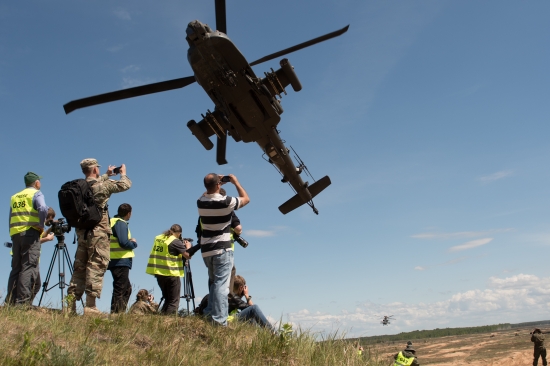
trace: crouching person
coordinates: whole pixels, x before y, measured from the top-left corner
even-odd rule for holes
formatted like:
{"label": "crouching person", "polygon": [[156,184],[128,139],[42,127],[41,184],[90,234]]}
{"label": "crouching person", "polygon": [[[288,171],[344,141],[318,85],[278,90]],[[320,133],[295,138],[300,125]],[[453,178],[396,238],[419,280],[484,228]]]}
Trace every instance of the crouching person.
{"label": "crouching person", "polygon": [[141,315],[150,314],[154,314],[158,312],[159,305],[156,302],[155,304],[153,295],[149,293],[146,289],[142,289],[138,291],[136,297],[136,301],[131,307],[129,311],[130,314],[137,314]]}

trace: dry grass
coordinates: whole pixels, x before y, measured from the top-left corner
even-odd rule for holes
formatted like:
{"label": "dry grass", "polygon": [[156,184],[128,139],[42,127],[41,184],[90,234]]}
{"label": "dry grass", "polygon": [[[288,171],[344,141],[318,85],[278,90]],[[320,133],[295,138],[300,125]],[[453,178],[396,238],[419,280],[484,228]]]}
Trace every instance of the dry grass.
{"label": "dry grass", "polygon": [[388,364],[377,360],[376,355],[366,352],[362,357],[357,355],[355,348],[341,336],[332,335],[319,343],[311,333],[297,331],[287,335],[274,335],[263,329],[245,323],[233,323],[227,328],[213,326],[197,317],[186,317],[140,316],[122,315],[115,317],[96,318],[80,316],[66,317],[58,311],[42,309],[24,309],[5,306],[0,308],[0,330],[4,333],[0,340],[0,365],[62,365],[66,366],[103,365],[369,365],[375,366]]}

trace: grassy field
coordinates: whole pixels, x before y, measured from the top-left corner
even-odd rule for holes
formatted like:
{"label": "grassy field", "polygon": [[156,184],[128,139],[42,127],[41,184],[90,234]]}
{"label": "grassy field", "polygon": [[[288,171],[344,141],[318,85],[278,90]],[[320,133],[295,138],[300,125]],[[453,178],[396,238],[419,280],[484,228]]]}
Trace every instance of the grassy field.
{"label": "grassy field", "polygon": [[[523,328],[521,329],[512,329],[480,334],[459,335],[436,338],[413,340],[419,362],[422,366],[426,365],[435,366],[452,365],[459,366],[463,365],[474,366],[504,365],[519,366],[532,365],[533,344],[530,340],[530,332],[533,328]],[[374,349],[381,359],[387,358],[405,347],[405,341],[393,341],[376,345]],[[543,364],[539,359],[539,365]]]}
{"label": "grassy field", "polygon": [[114,317],[65,316],[58,311],[41,308],[26,309],[5,306],[0,308],[0,328],[3,334],[0,338],[0,365],[62,365],[66,366],[103,365],[368,365],[376,366],[388,365],[388,357],[378,358],[376,354],[367,350],[363,356],[358,356],[353,344],[337,335],[328,336],[320,342],[312,333],[295,330],[291,333],[283,333],[276,335],[252,325],[241,323],[233,323],[227,328],[213,326],[197,317],[135,316],[125,314]]}

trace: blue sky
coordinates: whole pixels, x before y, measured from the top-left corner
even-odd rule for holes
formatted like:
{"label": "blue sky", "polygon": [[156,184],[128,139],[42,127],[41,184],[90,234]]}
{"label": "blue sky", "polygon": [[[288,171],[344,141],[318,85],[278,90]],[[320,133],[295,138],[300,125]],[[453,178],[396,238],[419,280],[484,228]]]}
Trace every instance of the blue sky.
{"label": "blue sky", "polygon": [[[66,117],[61,106],[70,100],[133,86],[193,75],[186,58],[185,27],[195,18],[214,26],[214,1],[189,3],[178,1],[51,1],[11,2],[0,0],[0,168],[5,174],[0,183],[7,214],[9,197],[23,188],[23,175],[30,170],[44,176],[42,183],[47,204],[57,209],[57,191],[64,182],[80,177],[79,161],[95,156],[103,166],[125,163],[134,185],[130,191],[111,197],[111,213],[124,201],[135,207],[130,226],[139,244],[130,277],[136,288],[155,288],[155,296],[161,297],[154,278],[143,273],[153,238],[176,222],[183,226],[185,236],[193,236],[197,213],[195,202],[203,191],[202,179],[207,172],[234,173],[251,196],[251,204],[239,212],[249,248],[235,250],[237,272],[245,276],[255,301],[274,319],[288,320],[313,331],[346,331],[349,335],[362,336],[450,326],[466,326],[547,319],[550,302],[550,272],[545,260],[550,244],[548,194],[550,63],[550,4],[545,2],[477,1],[333,1],[302,2],[230,1],[227,6],[228,35],[249,61],[351,24],[345,35],[287,56],[304,86],[298,94],[289,89],[282,101],[284,112],[279,128],[284,139],[296,149],[316,179],[328,174],[334,183],[315,199],[319,217],[306,206],[283,217],[276,208],[293,194],[274,169],[262,160],[258,145],[228,142],[228,165],[216,166],[214,151],[206,151],[184,125],[214,106],[198,84],[187,88],[79,110]],[[198,255],[192,262],[196,295],[206,294],[206,268]],[[7,249],[0,265],[0,291],[4,292],[11,264]],[[108,310],[111,293],[111,276],[108,272],[99,308]],[[43,246],[42,277],[46,272],[54,245]],[[253,67],[257,75],[278,67],[278,59]],[[380,326],[378,314],[397,318],[388,328]],[[58,290],[46,294],[53,307],[59,304]],[[72,257],[76,246],[68,245]]]}

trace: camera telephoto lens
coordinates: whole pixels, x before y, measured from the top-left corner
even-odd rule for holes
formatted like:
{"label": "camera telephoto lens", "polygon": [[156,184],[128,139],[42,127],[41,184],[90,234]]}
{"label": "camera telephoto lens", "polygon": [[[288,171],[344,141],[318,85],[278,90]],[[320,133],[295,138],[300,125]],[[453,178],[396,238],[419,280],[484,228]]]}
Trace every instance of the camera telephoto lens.
{"label": "camera telephoto lens", "polygon": [[234,235],[234,239],[244,248],[246,248],[248,246],[248,242],[240,236],[238,235]]}

